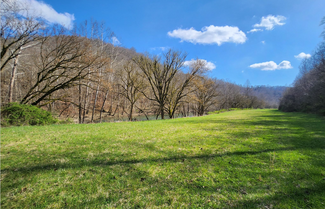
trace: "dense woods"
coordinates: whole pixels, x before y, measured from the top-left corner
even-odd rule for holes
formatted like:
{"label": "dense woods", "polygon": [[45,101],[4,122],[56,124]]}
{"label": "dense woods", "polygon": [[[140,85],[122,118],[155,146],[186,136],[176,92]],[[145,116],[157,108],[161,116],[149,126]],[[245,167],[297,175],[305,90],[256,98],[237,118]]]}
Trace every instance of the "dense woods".
{"label": "dense woods", "polygon": [[303,112],[308,112],[317,113],[325,115],[325,41],[318,46],[311,58],[304,60],[301,64],[300,69],[300,73],[297,77],[292,87],[287,89],[284,94],[279,107],[280,110],[290,112],[296,111]]}
{"label": "dense woods", "polygon": [[137,53],[134,49],[128,49],[115,44],[115,34],[103,23],[93,20],[85,22],[70,29],[57,25],[49,25],[32,17],[21,17],[18,12],[24,9],[25,5],[14,4],[10,1],[3,1],[1,29],[1,106],[13,102],[35,105],[51,112],[62,118],[73,118],[77,123],[96,122],[101,122],[104,117],[118,119],[125,117],[132,121],[134,117],[141,115],[147,119],[151,116],[163,119],[167,116],[171,118],[182,116],[202,115],[210,111],[233,108],[276,108],[285,87],[252,87],[248,82],[242,86],[207,76],[207,69],[204,62],[198,59],[189,66],[183,66],[187,57],[186,53],[170,49],[160,55],[153,55]]}
{"label": "dense woods", "polygon": [[[310,58],[303,60],[300,66],[300,72],[293,84],[293,86],[287,89],[281,99],[279,109],[283,111],[290,112],[306,112],[317,113],[325,116],[325,41],[319,44],[315,51]],[[320,24],[325,25],[325,16]],[[325,40],[325,29],[322,34]]]}

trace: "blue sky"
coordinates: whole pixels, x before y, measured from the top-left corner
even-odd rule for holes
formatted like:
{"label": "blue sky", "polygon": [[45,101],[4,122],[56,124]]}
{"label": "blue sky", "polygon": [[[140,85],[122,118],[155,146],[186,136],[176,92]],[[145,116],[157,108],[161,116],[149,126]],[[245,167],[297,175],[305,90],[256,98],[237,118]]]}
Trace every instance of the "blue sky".
{"label": "blue sky", "polygon": [[197,1],[191,0],[130,0],[126,1],[80,0],[46,0],[41,2],[34,0],[19,0],[32,2],[32,6],[49,21],[68,25],[82,22],[92,18],[99,21],[104,21],[116,35],[122,46],[129,48],[134,47],[137,52],[146,52],[157,54],[169,48],[184,51],[188,53],[187,61],[198,58],[206,60],[210,69],[209,76],[226,80],[240,84],[244,84],[248,78],[252,85],[290,85],[298,73],[301,58],[308,57],[322,40],[320,34],[324,28],[318,24],[325,15],[325,0],[222,0],[218,1],[206,0]]}

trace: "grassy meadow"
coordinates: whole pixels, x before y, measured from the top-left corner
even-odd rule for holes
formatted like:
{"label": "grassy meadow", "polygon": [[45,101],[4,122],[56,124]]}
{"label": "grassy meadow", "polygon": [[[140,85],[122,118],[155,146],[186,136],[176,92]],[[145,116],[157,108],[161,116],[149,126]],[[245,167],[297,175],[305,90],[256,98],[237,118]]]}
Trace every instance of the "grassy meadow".
{"label": "grassy meadow", "polygon": [[285,113],[275,110],[243,110],[198,117],[151,121],[114,123],[11,127],[1,129],[1,208],[7,208],[219,208],[325,208],[325,119],[314,115],[298,113]]}

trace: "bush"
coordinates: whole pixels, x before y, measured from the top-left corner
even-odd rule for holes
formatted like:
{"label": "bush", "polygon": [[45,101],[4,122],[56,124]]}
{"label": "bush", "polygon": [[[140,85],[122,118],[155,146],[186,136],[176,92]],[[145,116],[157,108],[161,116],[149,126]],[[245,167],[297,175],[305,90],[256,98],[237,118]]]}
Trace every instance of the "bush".
{"label": "bush", "polygon": [[11,103],[1,108],[1,125],[4,126],[9,126],[14,125],[12,126],[31,125],[42,125],[53,124],[58,122],[58,120],[54,118],[50,112],[46,111],[35,106],[15,103]]}

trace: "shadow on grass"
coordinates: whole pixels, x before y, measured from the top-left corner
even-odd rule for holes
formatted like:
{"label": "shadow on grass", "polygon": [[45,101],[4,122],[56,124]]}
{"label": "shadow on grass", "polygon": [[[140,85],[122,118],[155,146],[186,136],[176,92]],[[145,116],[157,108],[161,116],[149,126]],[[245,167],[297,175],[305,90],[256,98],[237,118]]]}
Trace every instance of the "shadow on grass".
{"label": "shadow on grass", "polygon": [[[242,126],[246,125],[273,126],[280,126],[285,123],[288,123],[288,125],[293,126],[301,127],[301,125],[305,125],[311,129],[315,128],[324,131],[325,125],[325,118],[318,115],[309,114],[301,113],[285,113],[278,110],[269,110],[266,115],[262,115],[258,111],[256,116],[248,111],[243,113],[251,114],[248,120],[243,119],[234,117],[235,118],[228,118],[228,115],[217,115],[217,117],[210,118],[214,115],[212,115],[194,118],[187,118],[181,121],[179,120],[174,120],[168,121],[169,123],[180,124],[200,124],[205,125],[203,124],[220,123],[225,123],[226,118],[228,124],[238,124]],[[324,121],[324,123],[319,123],[320,119]],[[317,125],[314,128],[313,125]]]}
{"label": "shadow on grass", "polygon": [[[223,152],[215,154],[199,154],[193,155],[168,151],[162,151],[153,145],[134,144],[137,148],[146,149],[166,157],[150,157],[139,159],[134,159],[130,156],[117,156],[125,159],[112,161],[105,160],[112,155],[108,153],[97,155],[95,159],[87,160],[87,156],[82,156],[78,159],[72,158],[70,153],[59,157],[67,157],[71,163],[46,163],[25,167],[2,169],[2,173],[8,173],[16,179],[28,176],[35,176],[41,173],[49,171],[55,175],[57,170],[64,169],[77,169],[87,167],[89,172],[95,173],[96,169],[91,168],[98,166],[106,169],[105,172],[112,172],[119,175],[106,174],[99,180],[107,188],[116,187],[112,196],[108,197],[100,196],[86,203],[76,203],[75,206],[86,207],[91,204],[119,202],[124,197],[122,193],[129,192],[131,197],[125,198],[129,207],[146,207],[145,199],[137,203],[134,197],[138,197],[137,188],[148,188],[153,185],[157,186],[144,194],[157,193],[158,197],[154,201],[153,205],[171,207],[181,207],[171,198],[166,196],[166,191],[183,191],[191,197],[200,196],[197,200],[186,199],[187,207],[195,207],[209,207],[209,202],[221,202],[223,207],[248,208],[268,208],[275,207],[279,204],[284,205],[289,202],[293,202],[294,207],[298,206],[302,208],[317,208],[324,201],[325,193],[325,182],[318,169],[324,169],[325,163],[324,155],[314,156],[312,152],[321,153],[325,146],[324,129],[325,123],[321,123],[318,117],[301,114],[289,114],[271,110],[272,114],[255,117],[251,120],[235,119],[224,120],[226,119],[211,118],[207,120],[203,117],[198,120],[175,121],[171,120],[167,123],[188,124],[202,124],[202,129],[209,131],[209,135],[202,137],[203,140],[216,137],[211,133],[221,127],[213,127],[219,123],[223,123],[227,127],[238,127],[242,129],[227,133],[230,142],[239,143],[244,143],[247,138],[255,137],[263,139],[261,144],[254,145],[253,151],[243,151]],[[235,164],[242,159],[249,158],[256,159],[265,164],[263,154],[279,153],[288,151],[298,151],[309,157],[303,162],[299,162],[292,167],[288,168],[281,164],[277,169],[267,169],[258,163],[255,168],[248,168],[250,165]],[[226,175],[210,181],[203,179],[180,179],[184,182],[174,179],[155,177],[145,170],[152,165],[164,168],[163,164],[172,164],[172,169],[179,170],[178,172],[186,172],[190,176],[198,176],[201,171],[199,166],[208,169],[210,164],[216,164],[214,172],[224,171]],[[83,187],[95,186],[97,182],[95,180],[91,186],[74,185],[86,195],[93,195]],[[22,182],[11,183],[11,187],[2,187],[2,192],[6,192],[13,188],[24,184]],[[121,188],[117,187],[128,180],[138,183],[132,187],[125,186]],[[177,167],[178,163],[187,163],[188,167],[183,168]],[[147,164],[144,168],[136,167],[138,163]],[[236,182],[245,180],[245,175],[249,179],[248,183]],[[244,130],[256,126],[255,131]],[[123,177],[124,172],[130,172],[129,176]],[[270,179],[264,182],[261,178]],[[311,164],[313,168],[304,166]],[[233,200],[234,194],[238,198]],[[248,144],[254,144],[249,140]],[[304,186],[298,186],[304,182]]]}
{"label": "shadow on grass", "polygon": [[[147,172],[135,167],[135,164],[141,163],[150,164],[158,164],[184,162],[195,160],[213,162],[209,160],[217,158],[229,157],[227,161],[237,156],[248,156],[257,155],[265,153],[279,152],[295,150],[295,148],[286,147],[288,148],[268,149],[258,151],[232,152],[212,155],[178,156],[163,158],[150,158],[135,160],[126,160],[111,162],[104,162],[100,160],[84,161],[80,161],[75,164],[60,164],[56,165],[50,164],[40,165],[27,168],[20,168],[16,171],[9,169],[3,172],[12,172],[19,176],[34,176],[38,174],[34,172],[45,172],[49,170],[66,169],[72,169],[86,167],[89,173],[96,172],[95,166],[106,167],[117,165],[123,165],[122,171],[112,168],[108,170],[121,174],[117,176],[110,174],[106,174],[104,186],[109,188],[122,178],[124,172],[130,172],[129,177],[123,177],[139,183],[135,188],[125,188],[115,189],[116,193],[112,196],[108,197],[101,196],[85,203],[77,203],[73,206],[84,207],[100,202],[105,203],[119,202],[124,192],[134,193],[135,197],[138,188],[143,186],[148,187],[153,184],[158,185],[156,189],[149,192],[156,193],[163,198],[155,200],[155,205],[160,206],[164,205],[170,207],[180,206],[173,202],[172,198],[166,199],[165,191],[171,191],[175,190],[175,185],[180,190],[185,190],[189,196],[195,196],[199,195],[202,199],[187,203],[192,205],[208,207],[208,201],[220,201],[212,195],[223,195],[227,200],[221,201],[229,207],[242,208],[270,208],[275,206],[279,203],[285,203],[289,201],[294,201],[303,208],[311,208],[316,207],[311,199],[315,198],[324,197],[325,191],[325,182],[320,181],[315,185],[308,187],[301,188],[295,187],[293,189],[271,192],[271,188],[266,190],[262,197],[254,198],[253,199],[248,196],[260,191],[264,184],[270,184],[270,182],[265,183],[257,180],[252,180],[256,188],[246,188],[244,184],[234,184],[230,182],[238,180],[234,178],[226,179],[216,179],[216,184],[212,185],[208,185],[199,179],[193,180],[189,179],[184,182],[177,182],[173,179],[153,177]],[[231,164],[228,169],[230,173],[233,170],[241,170],[240,175],[254,176],[260,173],[265,177],[276,175],[276,170],[270,173],[265,171],[257,172],[253,170],[246,170],[241,166]],[[284,186],[288,184],[293,184],[292,180],[296,178],[298,183],[301,177],[294,173],[289,173],[286,179],[278,180],[280,185]],[[84,186],[77,184],[71,193],[75,190],[82,191],[83,195],[93,195],[86,188],[90,186]],[[145,203],[138,202],[131,199],[128,203],[129,206],[148,207]],[[243,197],[239,200],[230,201],[233,194],[238,194]],[[182,172],[198,173],[194,166],[191,170]],[[16,183],[10,186],[18,187],[20,185]],[[3,188],[1,192],[6,192],[8,188]],[[95,185],[99,182],[95,181],[91,184]],[[70,192],[69,188],[65,188],[66,192]],[[208,196],[208,200],[203,198]],[[51,202],[56,200],[47,200]],[[120,195],[117,191],[121,191]],[[271,194],[267,194],[269,190]],[[229,182],[229,184],[223,181]]]}
{"label": "shadow on grass", "polygon": [[[65,163],[47,164],[39,165],[31,167],[25,167],[6,169],[2,169],[2,172],[15,172],[19,173],[42,172],[45,170],[53,170],[69,168],[77,168],[87,166],[108,166],[126,164],[149,163],[158,163],[170,161],[175,162],[180,162],[184,160],[199,159],[207,159],[227,156],[252,155],[256,155],[258,154],[271,152],[288,151],[296,149],[292,147],[285,147],[287,148],[269,149],[257,151],[246,151],[228,152],[221,154],[211,154],[207,155],[203,154],[190,156],[186,155],[158,158],[149,158],[129,160],[118,160],[113,162],[102,160],[92,160],[90,161],[85,159],[81,160],[73,160],[78,162],[71,164]],[[98,158],[104,158],[110,155],[106,155],[104,156],[98,156]]]}
{"label": "shadow on grass", "polygon": [[[325,193],[325,181],[317,183],[314,187],[297,188],[292,191],[282,192],[282,191],[272,195],[266,195],[263,197],[252,200],[237,201],[239,202],[233,206],[236,208],[273,208],[273,207],[277,208],[277,202],[293,202],[297,204],[301,208],[319,208],[320,204],[325,206],[325,202],[317,202],[320,201],[324,201]],[[323,208],[325,207],[320,206]]]}

